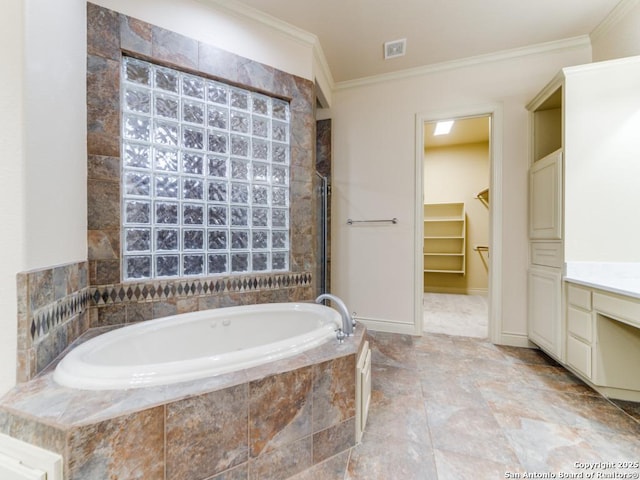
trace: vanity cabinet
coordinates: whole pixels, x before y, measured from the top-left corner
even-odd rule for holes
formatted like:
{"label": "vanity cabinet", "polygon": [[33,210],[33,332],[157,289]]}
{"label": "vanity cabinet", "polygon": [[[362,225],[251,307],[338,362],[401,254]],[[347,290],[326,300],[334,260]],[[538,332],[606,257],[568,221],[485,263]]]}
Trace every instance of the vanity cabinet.
{"label": "vanity cabinet", "polygon": [[[562,362],[568,354],[574,368],[587,376],[595,374],[596,365],[589,361],[589,333],[576,327],[589,311],[573,303],[568,310],[562,306],[568,302],[560,282],[555,281],[567,262],[639,262],[637,239],[640,234],[640,223],[628,220],[637,217],[637,207],[640,203],[640,190],[631,179],[640,177],[640,144],[638,106],[640,102],[640,56],[564,68],[540,92],[527,106],[530,121],[529,184],[529,262],[528,335],[530,340]],[[551,320],[540,313],[546,308],[552,316]],[[561,327],[551,328],[548,322],[557,322]],[[571,315],[571,323],[564,322],[564,315]],[[537,306],[540,301],[548,302],[548,307]],[[564,328],[569,325],[575,329],[568,333]],[[562,307],[557,315],[557,304]]]}
{"label": "vanity cabinet", "polygon": [[577,284],[566,281],[566,366],[599,392],[608,397],[634,401],[640,401],[640,328],[640,298],[632,297]]}

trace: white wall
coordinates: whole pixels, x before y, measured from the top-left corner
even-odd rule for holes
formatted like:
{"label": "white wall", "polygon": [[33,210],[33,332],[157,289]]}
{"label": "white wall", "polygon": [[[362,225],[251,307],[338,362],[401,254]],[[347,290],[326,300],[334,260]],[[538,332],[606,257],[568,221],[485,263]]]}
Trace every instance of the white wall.
{"label": "white wall", "polygon": [[0,223],[1,227],[0,246],[0,395],[13,386],[15,381],[16,361],[16,316],[16,272],[21,271],[26,263],[24,254],[25,232],[23,187],[24,177],[24,143],[22,128],[24,121],[23,90],[23,64],[24,60],[23,27],[23,1],[15,0],[4,6],[0,21],[0,57],[3,63],[3,73],[0,77],[0,164]]}
{"label": "white wall", "polygon": [[[414,223],[416,203],[415,182],[416,141],[415,120],[417,114],[450,110],[497,103],[502,105],[503,131],[503,178],[502,191],[503,253],[500,338],[505,342],[512,337],[524,338],[526,334],[527,201],[528,135],[526,103],[564,66],[587,63],[592,59],[589,46],[574,49],[510,59],[334,91],[334,105],[331,110],[334,128],[333,177],[332,283],[334,292],[343,297],[350,309],[367,319],[384,321],[383,328],[394,331],[412,332],[414,305]],[[398,217],[400,222],[394,227],[350,227],[345,224],[347,218],[387,218]]]}
{"label": "white wall", "polygon": [[596,30],[592,36],[592,41],[593,61],[599,61],[631,56],[640,55],[640,0],[624,0],[619,5],[609,21],[604,23],[600,29]]}

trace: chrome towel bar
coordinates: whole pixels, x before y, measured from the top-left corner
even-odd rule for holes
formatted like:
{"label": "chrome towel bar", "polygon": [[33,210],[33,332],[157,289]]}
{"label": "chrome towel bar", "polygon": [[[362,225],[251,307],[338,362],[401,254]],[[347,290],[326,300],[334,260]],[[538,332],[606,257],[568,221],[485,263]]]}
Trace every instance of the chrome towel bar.
{"label": "chrome towel bar", "polygon": [[347,219],[347,223],[348,225],[352,225],[358,223],[387,223],[396,224],[398,223],[398,219],[394,217],[395,218],[389,219],[365,220],[352,220],[351,218]]}

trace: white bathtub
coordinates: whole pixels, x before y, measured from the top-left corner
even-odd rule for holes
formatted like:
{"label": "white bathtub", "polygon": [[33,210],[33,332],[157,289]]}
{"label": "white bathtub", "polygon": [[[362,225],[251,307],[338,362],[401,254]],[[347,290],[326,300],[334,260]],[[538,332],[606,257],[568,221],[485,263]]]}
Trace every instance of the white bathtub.
{"label": "white bathtub", "polygon": [[202,378],[255,366],[274,360],[291,356],[335,338],[335,332],[341,325],[341,316],[336,310],[322,305],[307,303],[278,303],[222,308],[172,316],[148,321],[114,330],[91,339],[70,351],[56,367],[53,378],[59,384],[73,388],[97,390],[122,389],[170,384]]}

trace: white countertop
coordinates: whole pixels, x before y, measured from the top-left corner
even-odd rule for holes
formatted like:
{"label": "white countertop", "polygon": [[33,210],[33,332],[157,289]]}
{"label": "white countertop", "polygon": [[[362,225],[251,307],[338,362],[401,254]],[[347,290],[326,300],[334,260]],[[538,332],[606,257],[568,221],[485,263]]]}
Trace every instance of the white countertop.
{"label": "white countertop", "polygon": [[633,297],[640,299],[640,263],[612,262],[567,262],[565,265],[565,271],[564,280],[570,282],[618,294]]}

